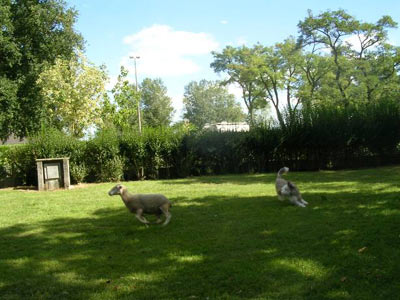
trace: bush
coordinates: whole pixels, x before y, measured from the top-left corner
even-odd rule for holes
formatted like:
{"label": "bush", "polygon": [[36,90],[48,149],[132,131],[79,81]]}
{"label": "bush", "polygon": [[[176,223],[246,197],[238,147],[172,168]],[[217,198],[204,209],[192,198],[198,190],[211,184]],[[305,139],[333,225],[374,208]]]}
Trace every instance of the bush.
{"label": "bush", "polygon": [[[119,180],[123,175],[123,164],[120,155],[118,134],[116,130],[112,129],[104,129],[97,134],[94,138],[86,142],[85,156],[88,168],[88,180],[91,181],[102,182]],[[113,163],[118,164],[113,168]]]}
{"label": "bush", "polygon": [[145,147],[143,139],[137,132],[129,131],[128,130],[121,133],[119,139],[120,155],[125,158],[125,163],[123,169],[124,180],[133,180],[141,178],[140,169],[144,165],[145,157]]}
{"label": "bush", "polygon": [[[87,141],[81,141],[54,129],[43,130],[29,139],[29,144],[10,147],[0,147],[0,176],[17,185],[37,185],[35,158],[70,157],[71,182],[97,182],[141,179],[141,168],[147,178],[174,178],[194,175],[276,171],[285,164],[294,170],[334,169],[363,167],[400,162],[400,106],[398,102],[383,99],[379,102],[360,105],[351,105],[346,108],[326,105],[313,107],[309,106],[295,113],[284,115],[288,125],[285,129],[269,124],[252,128],[249,132],[228,132],[194,131],[184,124],[177,125],[171,128],[144,128],[142,136],[135,130],[126,130],[120,133],[114,129],[103,129],[93,138]],[[4,185],[4,179],[0,184]]]}
{"label": "bush", "polygon": [[5,178],[11,176],[11,163],[9,160],[9,155],[10,147],[8,146],[0,146],[0,178]]}
{"label": "bush", "polygon": [[6,180],[10,182],[15,186],[22,185],[34,185],[37,183],[36,168],[34,157],[32,155],[29,145],[14,145],[12,146],[7,146],[8,150],[3,153],[3,158],[4,166],[6,170]]}
{"label": "bush", "polygon": [[71,183],[74,184],[80,183],[84,182],[88,174],[88,169],[84,163],[79,164],[71,163],[70,165],[70,169]]}
{"label": "bush", "polygon": [[30,156],[32,160],[30,163],[33,169],[32,173],[35,173],[33,185],[37,185],[36,166],[35,159],[48,158],[54,158],[69,157],[70,164],[71,182],[74,183],[82,182],[83,178],[80,177],[86,172],[82,169],[85,164],[85,154],[86,142],[70,136],[54,128],[47,128],[44,129],[36,135],[29,138],[29,143],[28,147]]}
{"label": "bush", "polygon": [[0,146],[0,188],[2,187],[6,187],[15,185],[15,173],[14,173],[12,157],[11,152],[14,148],[19,146],[20,145],[16,146]]}
{"label": "bush", "polygon": [[144,164],[145,172],[149,178],[160,178],[160,171],[163,170],[163,177],[170,177],[170,168],[171,168],[174,160],[172,156],[176,154],[181,142],[182,132],[176,129],[170,128],[149,128],[144,131],[144,145],[145,157]]}
{"label": "bush", "polygon": [[243,157],[245,158],[247,169],[250,172],[264,172],[276,168],[275,165],[278,160],[278,165],[282,165],[281,160],[284,160],[281,153],[278,149],[282,141],[282,131],[280,128],[272,126],[271,123],[253,128],[246,134],[244,136],[242,148]]}
{"label": "bush", "polygon": [[185,142],[188,149],[187,154],[191,159],[190,163],[192,167],[192,175],[212,174],[236,173],[242,171],[243,167],[243,164],[246,160],[242,152],[243,146],[243,139],[247,133],[239,132],[227,132],[205,131],[199,131],[190,135]]}
{"label": "bush", "polygon": [[144,128],[141,136],[135,131],[125,131],[120,134],[120,154],[125,158],[124,177],[126,180],[137,179],[141,178],[141,167],[144,171],[143,175],[149,178],[170,177],[171,174],[170,169],[174,169],[173,173],[176,174],[176,164],[175,164],[185,131],[179,128]]}
{"label": "bush", "polygon": [[120,156],[115,156],[101,164],[100,168],[96,176],[97,181],[102,182],[114,182],[119,181],[122,179],[123,175],[123,171],[124,165],[123,160]]}

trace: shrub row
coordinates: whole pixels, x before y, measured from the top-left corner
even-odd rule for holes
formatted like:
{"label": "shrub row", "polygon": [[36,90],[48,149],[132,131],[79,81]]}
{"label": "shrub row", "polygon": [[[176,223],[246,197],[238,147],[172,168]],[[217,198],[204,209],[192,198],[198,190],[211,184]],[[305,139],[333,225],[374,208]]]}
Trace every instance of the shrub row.
{"label": "shrub row", "polygon": [[134,131],[119,133],[112,129],[101,130],[95,137],[85,141],[75,139],[55,130],[44,130],[30,139],[27,145],[10,147],[0,146],[0,184],[35,185],[37,181],[35,159],[51,157],[70,157],[71,179],[73,183],[84,182],[98,182],[126,180],[185,177],[192,175],[275,171],[285,164],[295,170],[337,169],[344,168],[367,167],[400,162],[400,111],[398,103],[387,101],[360,107],[339,108],[335,107],[318,107],[304,109],[293,115],[286,115],[288,127],[280,128],[271,124],[253,128],[248,132],[233,132],[191,131],[183,127],[154,129],[145,128],[141,136]]}
{"label": "shrub row", "polygon": [[0,186],[9,185],[37,185],[36,158],[49,158],[70,157],[70,164],[71,180],[73,184],[83,182],[100,182],[126,180],[133,180],[143,178],[150,178],[171,177],[170,171],[180,157],[178,153],[185,130],[184,129],[166,128],[156,129],[146,128],[141,136],[134,132],[117,133],[114,129],[106,129],[101,131],[93,138],[86,141],[82,141],[66,135],[55,129],[42,130],[39,134],[29,138],[28,144],[17,146],[0,146],[0,175],[4,180],[0,182]]}

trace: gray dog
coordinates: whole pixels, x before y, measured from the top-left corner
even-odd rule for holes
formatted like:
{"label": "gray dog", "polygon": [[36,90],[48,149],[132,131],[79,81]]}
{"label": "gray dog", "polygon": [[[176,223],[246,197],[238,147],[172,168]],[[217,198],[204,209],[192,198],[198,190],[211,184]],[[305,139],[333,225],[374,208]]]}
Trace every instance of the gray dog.
{"label": "gray dog", "polygon": [[297,206],[304,207],[309,203],[303,199],[301,194],[299,190],[295,184],[282,178],[282,175],[287,173],[290,169],[287,167],[282,167],[278,172],[275,185],[277,194],[278,195],[278,199],[282,201],[286,199],[288,199],[290,203],[291,203]]}

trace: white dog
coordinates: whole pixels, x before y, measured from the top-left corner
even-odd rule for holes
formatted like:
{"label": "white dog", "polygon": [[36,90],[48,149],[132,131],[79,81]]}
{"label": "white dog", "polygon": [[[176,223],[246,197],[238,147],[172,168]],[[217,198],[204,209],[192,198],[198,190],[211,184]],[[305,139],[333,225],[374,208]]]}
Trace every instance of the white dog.
{"label": "white dog", "polygon": [[282,201],[286,199],[287,199],[293,204],[301,207],[305,207],[308,203],[303,199],[299,190],[295,184],[282,178],[281,176],[289,171],[289,168],[285,167],[282,167],[278,172],[275,185],[277,194],[278,195],[278,199]]}

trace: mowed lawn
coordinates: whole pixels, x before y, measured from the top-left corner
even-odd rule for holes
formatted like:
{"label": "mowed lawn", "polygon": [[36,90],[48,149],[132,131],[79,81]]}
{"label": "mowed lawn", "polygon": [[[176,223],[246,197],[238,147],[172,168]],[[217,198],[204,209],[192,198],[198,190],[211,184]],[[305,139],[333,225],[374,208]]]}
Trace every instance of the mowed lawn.
{"label": "mowed lawn", "polygon": [[400,167],[383,168],[351,171],[291,172],[285,177],[296,182],[309,204],[309,208],[299,208],[277,201],[274,189],[275,174],[238,175],[203,177],[195,177],[187,179],[133,182],[124,183],[131,192],[150,193],[163,193],[173,202],[171,223],[165,228],[155,224],[147,228],[128,213],[119,196],[109,197],[107,192],[114,184],[110,183],[86,185],[67,191],[41,192],[6,189],[0,190],[0,299],[329,299],[400,299]]}

